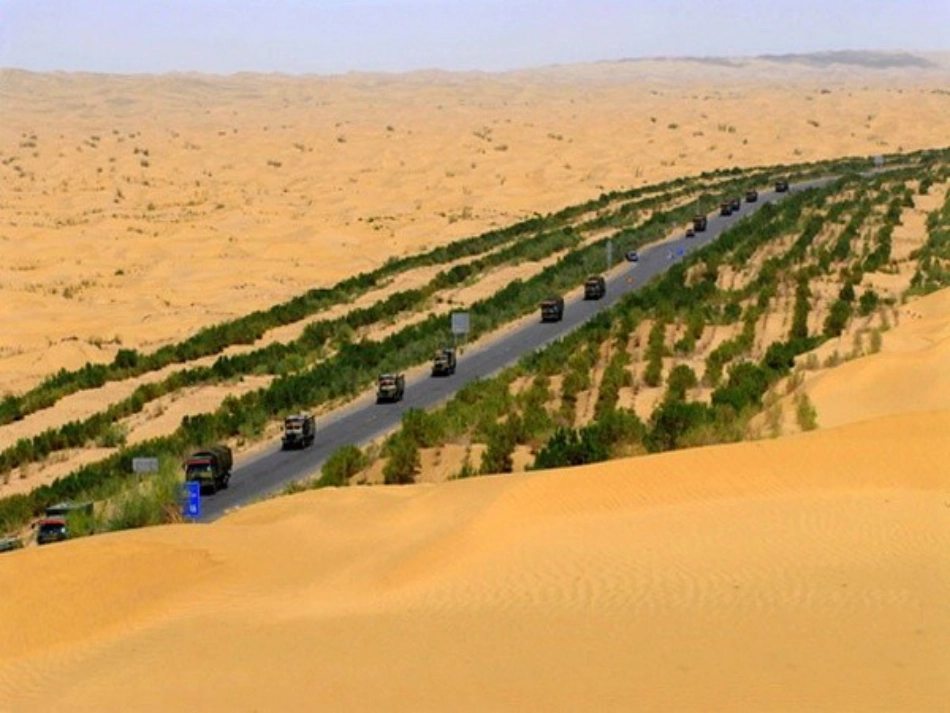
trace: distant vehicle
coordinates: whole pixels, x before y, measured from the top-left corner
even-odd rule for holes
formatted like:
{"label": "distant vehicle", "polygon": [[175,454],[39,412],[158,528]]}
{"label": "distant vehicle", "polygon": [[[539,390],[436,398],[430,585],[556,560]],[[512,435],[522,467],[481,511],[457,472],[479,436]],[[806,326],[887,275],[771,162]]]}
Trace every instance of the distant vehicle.
{"label": "distant vehicle", "polygon": [[541,302],[541,322],[556,322],[562,320],[564,311],[564,302],[563,297],[557,296],[546,299]]}
{"label": "distant vehicle", "polygon": [[17,537],[5,537],[0,539],[0,553],[23,548],[23,541]]}
{"label": "distant vehicle", "polygon": [[587,278],[584,285],[584,300],[595,300],[603,298],[606,293],[606,285],[605,278],[600,275],[594,275]]}
{"label": "distant vehicle", "polygon": [[731,201],[726,201],[721,203],[720,208],[720,216],[730,216],[732,213],[732,205]]}
{"label": "distant vehicle", "polygon": [[456,370],[456,353],[454,348],[442,348],[437,350],[433,358],[432,368],[431,372],[432,376],[446,376],[454,374]]}
{"label": "distant vehicle", "polygon": [[233,463],[232,450],[224,445],[216,445],[194,453],[186,459],[185,464],[186,482],[199,482],[202,491],[210,490],[212,494],[228,487]]}
{"label": "distant vehicle", "polygon": [[405,390],[405,379],[403,374],[385,373],[378,376],[377,384],[377,403],[390,402],[397,402],[403,399]]}
{"label": "distant vehicle", "polygon": [[37,532],[36,541],[38,545],[43,545],[66,540],[69,536],[66,517],[45,517],[33,525]]}
{"label": "distant vehicle", "polygon": [[37,532],[36,538],[37,544],[42,545],[65,540],[71,536],[69,525],[71,519],[78,515],[92,516],[94,507],[92,502],[62,502],[45,507],[45,517],[34,523],[33,527]]}
{"label": "distant vehicle", "polygon": [[752,203],[757,202],[758,198],[758,194],[757,190],[753,189],[746,190],[745,199],[747,203]]}
{"label": "distant vehicle", "polygon": [[315,438],[315,421],[313,416],[309,414],[304,413],[287,416],[284,421],[284,430],[282,438],[282,449],[304,448],[312,444]]}
{"label": "distant vehicle", "polygon": [[696,232],[704,232],[707,227],[708,220],[706,215],[698,215],[693,218],[693,227]]}
{"label": "distant vehicle", "polygon": [[625,257],[627,261],[632,262],[639,262],[639,256],[637,251],[631,250],[626,253]]}
{"label": "distant vehicle", "polygon": [[691,226],[686,229],[685,236],[687,238],[691,238],[695,237],[695,229]]}
{"label": "distant vehicle", "polygon": [[730,202],[730,205],[733,212],[738,212],[741,208],[741,199],[738,197],[733,197]]}
{"label": "distant vehicle", "polygon": [[778,179],[775,184],[775,190],[780,193],[789,191],[789,185],[787,179]]}

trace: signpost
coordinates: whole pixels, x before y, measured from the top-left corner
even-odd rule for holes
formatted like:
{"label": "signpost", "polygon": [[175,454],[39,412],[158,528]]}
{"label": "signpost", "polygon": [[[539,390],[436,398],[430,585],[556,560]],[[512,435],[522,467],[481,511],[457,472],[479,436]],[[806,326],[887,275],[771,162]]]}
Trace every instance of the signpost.
{"label": "signpost", "polygon": [[468,312],[453,312],[451,315],[451,329],[456,346],[460,336],[464,338],[470,331],[470,320]]}
{"label": "signpost", "polygon": [[132,459],[132,467],[133,473],[140,474],[154,473],[159,471],[159,460],[155,457],[138,457]]}
{"label": "signpost", "polygon": [[182,503],[182,514],[184,518],[196,519],[201,516],[201,497],[200,493],[201,483],[198,481],[188,481],[184,483]]}

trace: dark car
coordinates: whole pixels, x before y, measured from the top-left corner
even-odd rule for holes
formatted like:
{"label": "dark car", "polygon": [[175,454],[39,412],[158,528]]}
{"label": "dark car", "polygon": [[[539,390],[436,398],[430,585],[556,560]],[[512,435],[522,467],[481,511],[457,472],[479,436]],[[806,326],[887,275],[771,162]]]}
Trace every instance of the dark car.
{"label": "dark car", "polygon": [[789,189],[789,185],[787,179],[780,179],[776,181],[775,188],[776,192],[787,192]]}
{"label": "dark car", "polygon": [[632,250],[627,252],[625,256],[627,261],[632,262],[639,262],[639,254],[635,251]]}
{"label": "dark car", "polygon": [[731,201],[726,201],[721,203],[720,210],[720,216],[730,216],[733,210]]}
{"label": "dark car", "polygon": [[754,189],[750,189],[746,191],[745,199],[747,203],[757,202],[758,198],[758,191]]}
{"label": "dark car", "polygon": [[66,519],[62,517],[47,517],[36,524],[37,533],[36,541],[38,545],[42,545],[65,540],[68,538],[68,531]]}

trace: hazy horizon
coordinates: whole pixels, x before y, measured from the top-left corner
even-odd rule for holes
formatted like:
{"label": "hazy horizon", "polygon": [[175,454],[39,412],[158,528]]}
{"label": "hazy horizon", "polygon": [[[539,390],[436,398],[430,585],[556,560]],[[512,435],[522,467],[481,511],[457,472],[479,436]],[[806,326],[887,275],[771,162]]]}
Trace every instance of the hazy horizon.
{"label": "hazy horizon", "polygon": [[659,3],[654,0],[465,0],[273,0],[143,0],[133,3],[120,0],[0,0],[0,67],[36,71],[66,71],[125,74],[160,74],[169,72],[319,74],[432,70],[497,72],[561,64],[658,58],[720,58],[844,51],[946,52],[950,47],[950,2],[931,0],[844,0],[832,3],[815,0],[756,2],[749,0],[675,0]]}

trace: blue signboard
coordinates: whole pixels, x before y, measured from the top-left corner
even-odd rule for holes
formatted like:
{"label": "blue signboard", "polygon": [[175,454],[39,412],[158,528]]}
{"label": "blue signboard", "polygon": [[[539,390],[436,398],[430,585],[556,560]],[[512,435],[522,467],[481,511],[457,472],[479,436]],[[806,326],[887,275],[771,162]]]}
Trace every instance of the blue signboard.
{"label": "blue signboard", "polygon": [[201,517],[201,483],[198,481],[187,481],[184,485],[182,508],[183,517],[195,519]]}

